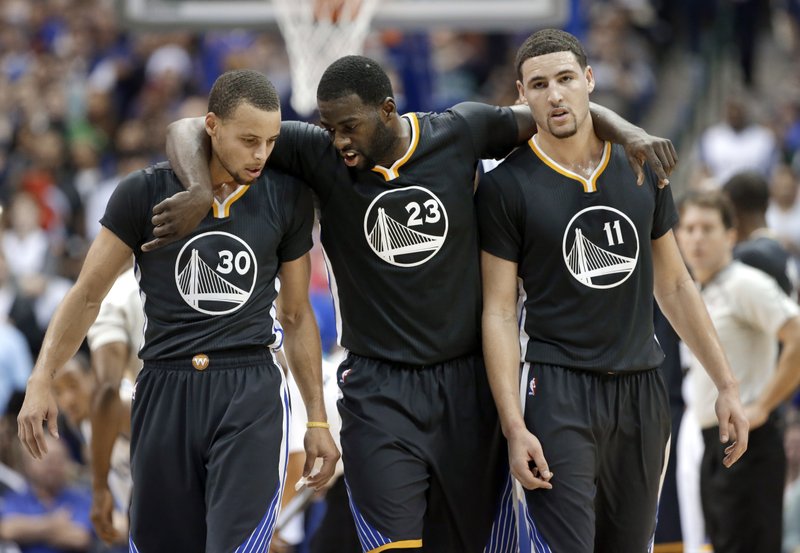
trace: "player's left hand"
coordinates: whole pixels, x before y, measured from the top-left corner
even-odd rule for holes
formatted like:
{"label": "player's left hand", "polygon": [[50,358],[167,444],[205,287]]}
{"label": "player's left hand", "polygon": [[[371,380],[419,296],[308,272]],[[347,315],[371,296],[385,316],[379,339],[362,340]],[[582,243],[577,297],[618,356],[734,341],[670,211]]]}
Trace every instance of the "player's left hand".
{"label": "player's left hand", "polygon": [[[340,458],[340,454],[331,435],[329,430],[325,428],[309,428],[306,432],[304,440],[304,446],[306,454],[306,459],[303,471],[303,475],[306,479],[306,485],[311,488],[318,491],[323,488],[333,475],[335,470],[336,464]],[[310,474],[317,458],[322,459],[323,463],[319,471],[315,475]]]}
{"label": "player's left hand", "polygon": [[147,252],[155,250],[184,237],[194,230],[208,213],[213,198],[210,191],[206,192],[199,188],[179,192],[155,205],[153,209],[153,216],[151,221],[154,226],[154,239],[142,245],[142,251]]}
{"label": "player's left hand", "polygon": [[113,509],[114,505],[113,498],[110,491],[107,486],[100,488],[94,489],[92,495],[92,501],[90,517],[97,534],[105,543],[110,544],[121,543],[122,537],[113,524]]}
{"label": "player's left hand", "polygon": [[738,386],[733,385],[720,390],[715,408],[719,423],[719,435],[721,443],[731,443],[725,450],[726,455],[723,460],[723,464],[728,468],[740,459],[747,449],[749,434],[749,423],[739,397]]}
{"label": "player's left hand", "polygon": [[643,166],[646,161],[658,178],[658,187],[662,188],[669,184],[669,176],[677,163],[678,157],[675,149],[670,140],[653,136],[639,129],[624,140],[623,145],[629,162],[637,178],[637,185],[643,185],[645,175]]}

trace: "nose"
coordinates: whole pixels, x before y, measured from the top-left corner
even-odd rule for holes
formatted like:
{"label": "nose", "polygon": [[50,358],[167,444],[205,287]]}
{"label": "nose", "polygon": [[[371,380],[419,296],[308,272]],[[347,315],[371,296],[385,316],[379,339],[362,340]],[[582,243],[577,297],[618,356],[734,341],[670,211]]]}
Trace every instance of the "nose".
{"label": "nose", "polygon": [[563,95],[557,83],[552,83],[548,88],[548,100],[552,105],[557,106],[561,104],[563,99]]}
{"label": "nose", "polygon": [[352,143],[349,137],[344,135],[341,133],[336,133],[333,140],[334,142],[334,146],[339,150],[343,150]]}
{"label": "nose", "polygon": [[255,159],[259,162],[263,162],[267,157],[268,147],[266,142],[262,142],[259,146],[255,151],[254,155]]}

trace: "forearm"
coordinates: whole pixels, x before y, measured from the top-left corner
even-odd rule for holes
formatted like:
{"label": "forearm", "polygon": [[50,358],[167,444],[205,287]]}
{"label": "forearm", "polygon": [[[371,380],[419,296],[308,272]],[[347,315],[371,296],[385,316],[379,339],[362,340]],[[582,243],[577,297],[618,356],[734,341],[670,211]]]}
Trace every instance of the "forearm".
{"label": "forearm", "polygon": [[775,373],[757,399],[757,403],[768,413],[772,412],[784,401],[790,397],[800,384],[800,348],[796,342],[784,343]]}
{"label": "forearm", "polygon": [[590,111],[595,132],[600,139],[610,141],[614,143],[622,144],[626,142],[626,137],[635,132],[643,132],[640,128],[634,125],[611,110],[595,103],[590,103]]}
{"label": "forearm", "polygon": [[308,420],[322,422],[327,421],[322,389],[321,366],[321,346],[318,328],[310,303],[306,302],[297,311],[287,312],[279,310],[278,319],[282,324],[285,336],[284,349],[289,366],[305,404]]}
{"label": "forearm", "polygon": [[507,438],[516,431],[525,427],[519,393],[519,377],[520,351],[516,318],[513,314],[489,313],[484,311],[482,322],[483,349],[489,383],[497,408],[503,433]]}
{"label": "forearm", "polygon": [[205,131],[203,118],[198,117],[189,119],[181,119],[170,124],[167,129],[167,136],[166,151],[172,167],[184,187],[196,194],[207,196],[209,206],[213,198],[211,178],[207,163],[210,158],[210,140]]}
{"label": "forearm", "polygon": [[51,536],[48,542],[53,547],[66,550],[77,551],[86,551],[91,545],[91,535],[88,530],[75,524],[71,524],[64,528],[61,528]]}
{"label": "forearm", "polygon": [[656,298],[662,311],[679,336],[687,345],[703,366],[719,390],[737,385],[731,371],[717,334],[700,294],[687,272],[685,277],[676,283],[670,290],[660,292],[656,289]]}
{"label": "forearm", "polygon": [[74,356],[83,340],[90,326],[96,317],[99,310],[102,297],[91,296],[87,287],[75,285],[67,294],[55,313],[47,330],[37,361],[31,374],[31,378],[39,378],[51,380],[55,372]]}
{"label": "forearm", "polygon": [[108,485],[108,476],[110,468],[110,461],[113,448],[120,431],[122,414],[123,410],[118,388],[107,383],[100,386],[92,405],[90,417],[92,432],[92,438],[90,446],[91,454],[92,484],[94,490],[106,489]]}
{"label": "forearm", "polygon": [[19,515],[14,514],[6,517],[0,521],[0,539],[16,542],[21,545],[42,541],[46,539],[47,531],[47,519],[43,517]]}

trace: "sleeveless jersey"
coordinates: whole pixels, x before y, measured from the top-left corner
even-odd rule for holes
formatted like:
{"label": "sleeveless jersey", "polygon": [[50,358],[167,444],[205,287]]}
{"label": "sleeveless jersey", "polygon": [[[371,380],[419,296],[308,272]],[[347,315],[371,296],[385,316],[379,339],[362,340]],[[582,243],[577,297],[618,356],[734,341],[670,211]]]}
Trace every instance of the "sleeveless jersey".
{"label": "sleeveless jersey", "polygon": [[504,157],[517,142],[517,126],[512,110],[468,102],[443,113],[404,114],[413,134],[408,152],[390,168],[348,169],[325,130],[305,123],[285,122],[269,164],[301,177],[319,196],[321,239],[328,264],[330,285],[335,304],[340,344],[357,355],[413,365],[431,364],[480,351],[479,319],[481,306],[477,230],[473,200],[475,170],[480,158]]}
{"label": "sleeveless jersey", "polygon": [[273,328],[273,305],[277,295],[276,280],[281,263],[294,260],[305,254],[312,246],[313,202],[308,188],[293,178],[267,168],[250,186],[241,186],[221,203],[214,199],[213,208],[196,229],[184,239],[152,252],[143,253],[140,246],[153,238],[152,207],[183,188],[168,163],[163,163],[132,173],[121,181],[110,200],[101,223],[131,248],[135,255],[135,270],[141,291],[145,318],[144,344],[139,355],[144,360],[192,356],[196,354],[270,345],[276,337]]}
{"label": "sleeveless jersey", "polygon": [[561,167],[540,150],[532,137],[527,147],[520,148],[482,179],[476,198],[483,251],[518,264],[521,348],[524,360],[575,369],[605,372],[620,372],[652,369],[661,363],[664,355],[654,337],[653,316],[653,274],[651,241],[666,234],[678,220],[670,188],[658,189],[655,175],[648,170],[645,183],[638,187],[622,147],[605,143],[601,163],[588,180]]}

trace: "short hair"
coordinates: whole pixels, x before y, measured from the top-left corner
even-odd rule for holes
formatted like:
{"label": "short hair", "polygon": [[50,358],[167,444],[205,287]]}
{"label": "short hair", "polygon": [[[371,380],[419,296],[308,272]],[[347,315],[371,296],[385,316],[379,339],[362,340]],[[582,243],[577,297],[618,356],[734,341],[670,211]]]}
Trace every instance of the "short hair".
{"label": "short hair", "polygon": [[702,191],[691,191],[684,195],[678,202],[678,212],[682,215],[687,207],[694,206],[701,208],[716,210],[720,215],[723,225],[726,230],[734,228],[736,224],[735,212],[731,201],[721,190],[704,190]]}
{"label": "short hair", "polygon": [[583,47],[580,42],[574,35],[558,29],[548,28],[536,32],[528,37],[518,49],[515,62],[518,78],[522,79],[521,69],[524,62],[531,58],[557,52],[573,52],[581,68],[585,69],[588,64],[587,56]]}
{"label": "short hair", "polygon": [[222,119],[229,117],[241,103],[245,102],[263,111],[278,111],[280,107],[280,98],[274,86],[263,73],[252,70],[234,70],[224,73],[218,77],[211,89],[208,102],[208,111],[212,112]]}
{"label": "short hair", "polygon": [[769,202],[769,184],[765,177],[758,173],[751,171],[736,173],[724,184],[722,189],[730,199],[737,212],[742,213],[755,213],[764,214],[768,208]]}
{"label": "short hair", "polygon": [[393,97],[392,85],[387,74],[376,61],[365,56],[349,55],[338,59],[328,66],[322,76],[317,89],[317,100],[322,101],[335,100],[355,93],[363,103],[374,106],[379,106],[387,97]]}

